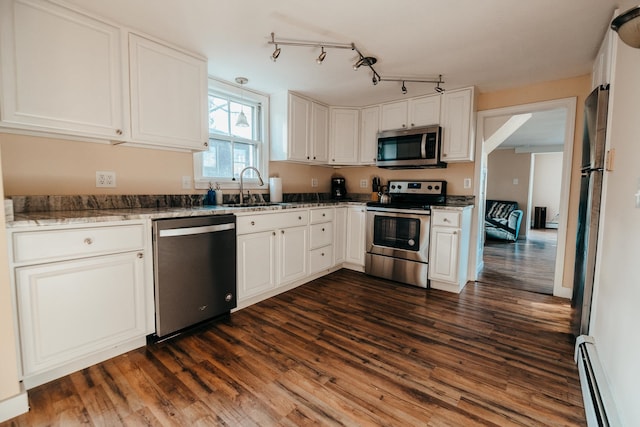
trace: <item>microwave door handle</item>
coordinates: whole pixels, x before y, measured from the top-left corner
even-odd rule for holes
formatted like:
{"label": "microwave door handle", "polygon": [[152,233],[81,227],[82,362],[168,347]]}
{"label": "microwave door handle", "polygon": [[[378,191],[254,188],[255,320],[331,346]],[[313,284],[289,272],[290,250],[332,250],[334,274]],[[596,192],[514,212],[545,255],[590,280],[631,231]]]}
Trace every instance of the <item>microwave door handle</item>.
{"label": "microwave door handle", "polygon": [[426,148],[427,138],[427,133],[423,133],[422,135],[421,142],[421,157],[422,159],[426,159],[427,152]]}

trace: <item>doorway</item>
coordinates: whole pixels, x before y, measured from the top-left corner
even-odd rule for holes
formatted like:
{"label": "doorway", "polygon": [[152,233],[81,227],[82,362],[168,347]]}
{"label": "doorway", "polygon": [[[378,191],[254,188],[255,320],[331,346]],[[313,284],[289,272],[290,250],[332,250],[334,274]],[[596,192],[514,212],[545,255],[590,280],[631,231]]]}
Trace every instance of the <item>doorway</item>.
{"label": "doorway", "polygon": [[[559,184],[560,192],[560,204],[554,217],[557,225],[556,252],[553,261],[553,295],[570,298],[570,289],[562,287],[564,274],[569,186],[570,182],[574,135],[576,98],[567,98],[558,100],[528,104],[479,112],[476,137],[475,194],[478,209],[476,210],[472,228],[472,242],[470,264],[470,276],[477,280],[484,266],[485,259],[484,252],[484,224],[485,204],[488,197],[487,185],[489,154],[503,143],[535,115],[552,115],[560,110],[565,118],[560,137],[562,148],[556,147],[562,151],[562,170]],[[509,196],[509,200],[519,196],[523,211],[522,230],[523,242],[528,242],[524,237],[531,233],[530,228],[535,211],[532,202],[531,180],[529,176],[522,194]],[[530,154],[532,166],[534,154],[541,151],[533,145],[529,147],[511,147],[507,145],[506,149]],[[520,183],[520,179],[513,178],[508,185],[516,186]],[[547,237],[540,236],[541,241],[546,244]],[[516,144],[515,137],[509,144]],[[533,241],[538,239],[531,236]],[[513,276],[517,275],[516,269]]]}

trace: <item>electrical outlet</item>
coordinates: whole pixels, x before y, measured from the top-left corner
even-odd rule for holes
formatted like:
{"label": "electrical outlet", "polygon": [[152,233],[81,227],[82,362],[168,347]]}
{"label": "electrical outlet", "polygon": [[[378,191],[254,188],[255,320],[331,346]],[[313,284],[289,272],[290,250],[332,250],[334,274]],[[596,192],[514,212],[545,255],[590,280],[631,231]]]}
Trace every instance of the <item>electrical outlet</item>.
{"label": "electrical outlet", "polygon": [[367,179],[361,179],[360,182],[360,188],[366,188],[368,187],[368,183]]}
{"label": "electrical outlet", "polygon": [[182,189],[192,189],[192,183],[191,176],[182,176]]}
{"label": "electrical outlet", "polygon": [[318,182],[317,178],[312,178],[311,181],[311,187],[318,187]]}
{"label": "electrical outlet", "polygon": [[114,171],[96,171],[96,187],[116,187],[116,175]]}
{"label": "electrical outlet", "polygon": [[519,179],[517,178],[513,178],[513,185],[518,185],[519,183]]}
{"label": "electrical outlet", "polygon": [[469,178],[465,178],[463,182],[463,185],[465,189],[467,189],[471,188],[471,179]]}

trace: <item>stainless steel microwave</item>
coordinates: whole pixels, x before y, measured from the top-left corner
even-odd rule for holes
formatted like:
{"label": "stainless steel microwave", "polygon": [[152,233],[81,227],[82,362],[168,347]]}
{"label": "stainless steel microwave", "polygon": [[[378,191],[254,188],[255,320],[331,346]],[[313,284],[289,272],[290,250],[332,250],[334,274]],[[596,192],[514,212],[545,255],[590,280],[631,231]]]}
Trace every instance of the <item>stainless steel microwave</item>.
{"label": "stainless steel microwave", "polygon": [[440,126],[434,125],[433,126],[419,127],[408,129],[391,130],[378,133],[378,145],[376,165],[383,168],[408,169],[413,168],[446,167],[446,163],[442,162],[440,158],[442,130]]}

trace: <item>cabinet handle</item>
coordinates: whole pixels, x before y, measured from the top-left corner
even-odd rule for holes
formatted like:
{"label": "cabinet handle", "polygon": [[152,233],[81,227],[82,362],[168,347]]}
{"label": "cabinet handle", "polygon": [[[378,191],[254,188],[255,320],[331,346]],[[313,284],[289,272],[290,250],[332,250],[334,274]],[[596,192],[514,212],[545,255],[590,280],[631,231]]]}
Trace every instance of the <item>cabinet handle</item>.
{"label": "cabinet handle", "polygon": [[139,253],[141,252],[137,253],[137,258],[142,259],[143,257],[143,253]]}
{"label": "cabinet handle", "polygon": [[86,238],[85,237],[84,242],[87,245],[91,245],[93,242],[94,241],[90,238]]}
{"label": "cabinet handle", "polygon": [[253,227],[255,225],[255,221],[251,221],[250,225],[251,224]]}
{"label": "cabinet handle", "polygon": [[117,135],[122,135],[123,133],[124,132],[120,129],[117,129],[116,132]]}

